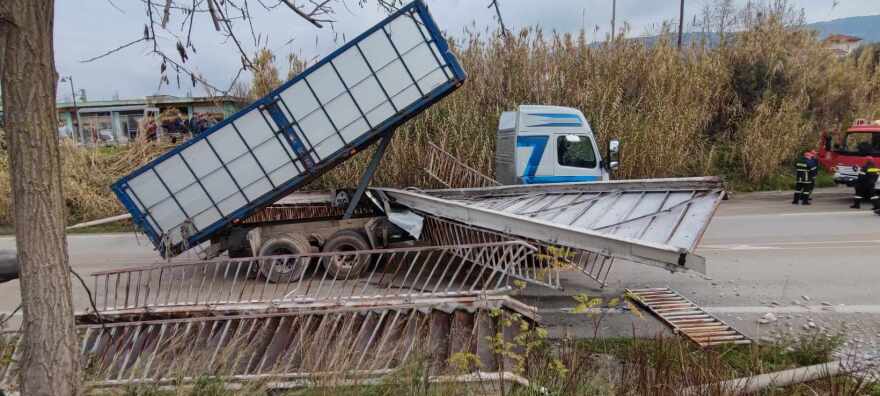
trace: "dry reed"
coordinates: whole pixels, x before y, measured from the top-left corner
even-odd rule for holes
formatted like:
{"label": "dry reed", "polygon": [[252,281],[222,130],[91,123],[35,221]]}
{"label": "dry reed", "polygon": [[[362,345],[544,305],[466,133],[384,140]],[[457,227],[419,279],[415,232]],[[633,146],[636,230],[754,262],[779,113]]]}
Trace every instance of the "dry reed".
{"label": "dry reed", "polygon": [[[635,40],[618,39],[601,44],[590,44],[587,34],[545,34],[540,28],[529,28],[507,38],[497,34],[472,32],[451,44],[468,74],[468,81],[449,97],[399,128],[373,185],[396,186],[428,186],[424,170],[427,165],[426,142],[433,141],[487,175],[494,174],[494,135],[500,113],[522,104],[550,104],[579,108],[591,123],[601,145],[614,136],[623,142],[623,162],[616,177],[625,178],[707,175],[724,175],[735,188],[760,188],[776,175],[790,172],[791,162],[800,150],[816,146],[821,131],[842,129],[856,118],[880,119],[880,47],[866,47],[850,57],[838,58],[824,48],[815,34],[781,11],[752,8],[741,11],[742,30],[717,48],[698,43],[681,50],[676,49],[667,30],[652,47]],[[63,144],[65,193],[70,223],[118,214],[122,210],[108,188],[114,180],[160,153],[166,146],[140,141],[118,150],[84,150]],[[373,150],[367,150],[309,185],[310,189],[354,187]],[[9,223],[10,193],[5,154],[0,159],[0,222]],[[262,52],[260,79],[254,86],[278,85],[277,70],[272,64],[273,56]],[[301,67],[303,63],[292,57],[287,60]]]}

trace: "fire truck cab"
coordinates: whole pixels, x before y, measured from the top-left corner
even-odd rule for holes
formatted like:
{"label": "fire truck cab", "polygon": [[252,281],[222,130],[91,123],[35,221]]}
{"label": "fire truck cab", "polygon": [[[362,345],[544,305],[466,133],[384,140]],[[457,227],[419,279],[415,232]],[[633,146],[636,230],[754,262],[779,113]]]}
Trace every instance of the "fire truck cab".
{"label": "fire truck cab", "polygon": [[[822,167],[834,174],[835,183],[851,186],[855,183],[859,169],[863,166],[869,157],[873,158],[875,163],[880,162],[880,120],[870,121],[859,119],[836,139],[829,133],[823,133],[819,153],[819,160]],[[875,188],[880,189],[880,180]]]}

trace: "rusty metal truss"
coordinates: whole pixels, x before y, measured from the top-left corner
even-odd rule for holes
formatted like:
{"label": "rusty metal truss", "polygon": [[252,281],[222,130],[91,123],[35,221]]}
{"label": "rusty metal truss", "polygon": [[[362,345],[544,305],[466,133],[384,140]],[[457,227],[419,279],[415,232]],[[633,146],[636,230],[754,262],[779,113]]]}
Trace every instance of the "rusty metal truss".
{"label": "rusty metal truss", "polygon": [[[204,261],[177,262],[92,273],[98,311],[120,311],[146,309],[156,311],[163,307],[198,306],[221,306],[225,309],[233,305],[260,303],[301,306],[323,303],[338,304],[368,300],[407,300],[432,297],[453,297],[507,292],[511,288],[508,274],[513,272],[510,268],[521,268],[536,249],[523,241],[489,241],[483,243],[327,253],[318,253],[234,259],[227,258]],[[366,272],[337,279],[324,270],[325,264],[333,261],[341,263],[365,262],[368,267]]]}
{"label": "rusty metal truss", "polygon": [[699,306],[669,288],[649,288],[647,289],[626,289],[626,296],[644,307],[672,328],[675,333],[684,336],[701,347],[708,347],[727,344],[751,344],[751,340],[739,331],[726,323],[706,312]]}
{"label": "rusty metal truss", "polygon": [[[80,347],[90,386],[114,386],[144,383],[165,384],[190,383],[205,376],[214,376],[233,381],[286,381],[336,375],[352,378],[386,374],[413,360],[426,366],[430,375],[461,374],[462,367],[454,367],[454,355],[463,353],[478,359],[481,372],[501,372],[513,368],[515,364],[494,345],[503,342],[517,349],[516,337],[534,327],[537,319],[533,309],[505,296],[481,296],[427,300],[406,304],[388,304],[379,306],[334,308],[256,314],[113,322],[114,315],[104,316],[109,323],[94,324],[92,315],[78,316]],[[0,383],[5,389],[14,388],[17,377],[20,352],[18,334],[7,334],[9,363],[2,371]],[[469,373],[474,367],[463,367]]]}
{"label": "rusty metal truss", "polygon": [[510,265],[510,277],[526,282],[556,289],[562,289],[559,271],[573,269],[580,272],[603,287],[607,286],[607,278],[614,263],[613,257],[579,249],[551,245],[541,241],[514,237],[501,233],[488,230],[433,216],[426,216],[422,235],[422,239],[438,245],[451,245],[523,240],[536,247],[538,252]]}
{"label": "rusty metal truss", "polygon": [[429,160],[426,172],[432,179],[444,187],[449,188],[462,188],[485,187],[500,186],[500,183],[464,163],[454,156],[441,148],[432,142],[428,142],[429,152]]}

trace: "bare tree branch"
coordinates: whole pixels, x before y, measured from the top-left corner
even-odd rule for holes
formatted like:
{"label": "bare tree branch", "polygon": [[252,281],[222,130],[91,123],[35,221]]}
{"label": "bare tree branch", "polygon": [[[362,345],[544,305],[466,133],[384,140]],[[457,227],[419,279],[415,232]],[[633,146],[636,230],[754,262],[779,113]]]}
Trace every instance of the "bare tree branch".
{"label": "bare tree branch", "polygon": [[118,11],[123,14],[125,14],[124,10],[123,10],[114,3],[113,0],[107,0],[107,1],[112,7]]}
{"label": "bare tree branch", "polygon": [[[221,8],[217,7],[216,10],[222,18],[222,20],[226,28],[227,37],[231,38],[235,44],[239,51],[242,57],[243,62],[243,66],[248,68],[252,68],[253,66],[246,51],[245,51],[237,37],[235,35],[231,24]],[[209,4],[216,0],[208,0]]]}
{"label": "bare tree branch", "polygon": [[167,24],[170,19],[170,15],[171,11],[170,8],[172,4],[172,0],[166,0],[166,2],[163,11],[163,15],[161,23],[161,27],[164,29],[167,25]]}
{"label": "bare tree branch", "polygon": [[81,63],[88,63],[105,57],[122,50],[136,44],[141,42],[145,42],[150,39],[146,37],[142,37],[135,40],[108,51],[102,54],[88,59],[80,60]]}
{"label": "bare tree branch", "polygon": [[311,15],[304,12],[298,8],[289,0],[280,0],[287,6],[301,17],[315,26],[319,28],[324,28],[320,21],[314,19]]}
{"label": "bare tree branch", "polygon": [[219,19],[217,15],[217,10],[213,0],[207,0],[207,3],[210,14],[216,31],[220,31],[221,30],[219,22]]}
{"label": "bare tree branch", "polygon": [[491,8],[494,7],[496,14],[498,20],[502,31],[502,35],[509,36],[510,34],[506,27],[499,7],[498,0],[492,0],[487,8]]}

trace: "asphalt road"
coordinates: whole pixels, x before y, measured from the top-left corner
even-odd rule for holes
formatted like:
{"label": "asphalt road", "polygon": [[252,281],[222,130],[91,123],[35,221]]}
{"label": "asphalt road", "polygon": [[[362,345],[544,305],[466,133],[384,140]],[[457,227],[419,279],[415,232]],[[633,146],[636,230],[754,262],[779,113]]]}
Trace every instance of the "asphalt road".
{"label": "asphalt road", "polygon": [[[621,295],[624,288],[671,287],[754,338],[768,337],[773,331],[798,332],[812,321],[818,329],[834,331],[845,327],[852,345],[868,351],[877,350],[880,343],[880,277],[880,218],[865,208],[859,211],[848,209],[851,190],[842,188],[817,190],[812,207],[790,205],[791,193],[757,193],[736,195],[722,204],[697,252],[707,258],[708,274],[673,274],[657,268],[617,261],[609,279],[609,286],[602,290],[578,273],[563,273],[565,291],[559,292],[531,286],[522,293],[521,298],[538,306],[553,335],[592,335],[595,327],[604,335],[627,335],[635,332],[646,337],[667,330],[656,321],[648,318],[640,319],[629,313],[608,313],[597,327],[594,321],[598,318],[570,312],[575,303],[571,295],[582,294],[609,298]],[[156,261],[158,257],[147,240],[132,234],[69,235],[70,257],[73,268],[85,277],[92,271],[140,265]],[[14,281],[0,285],[0,312],[11,312],[19,303],[19,283]],[[82,287],[74,283],[74,298],[77,309],[87,309],[88,301]],[[768,325],[759,325],[756,321],[768,312],[774,312],[780,320]],[[4,236],[0,241],[0,248],[14,247],[14,238]]]}
{"label": "asphalt road", "polygon": [[[577,274],[568,274],[564,295],[528,289],[529,300],[544,307],[546,318],[555,334],[590,335],[593,328],[591,319],[579,319],[565,308],[574,305],[569,295],[581,293],[608,298],[622,294],[624,288],[670,287],[755,339],[770,337],[774,332],[825,331],[843,331],[849,339],[850,346],[876,352],[880,343],[880,245],[880,217],[870,212],[865,203],[862,210],[849,209],[851,190],[842,187],[817,190],[812,206],[790,205],[791,194],[774,192],[736,195],[721,205],[696,253],[707,258],[707,275],[673,274],[660,269],[618,261],[609,279],[609,286],[602,291]],[[649,336],[666,328],[652,320],[632,319],[633,315],[612,315],[600,329],[601,334],[616,335],[637,332],[641,335]],[[779,319],[771,324],[758,324],[758,319],[772,311]],[[808,330],[804,329],[811,322],[816,326]]]}

